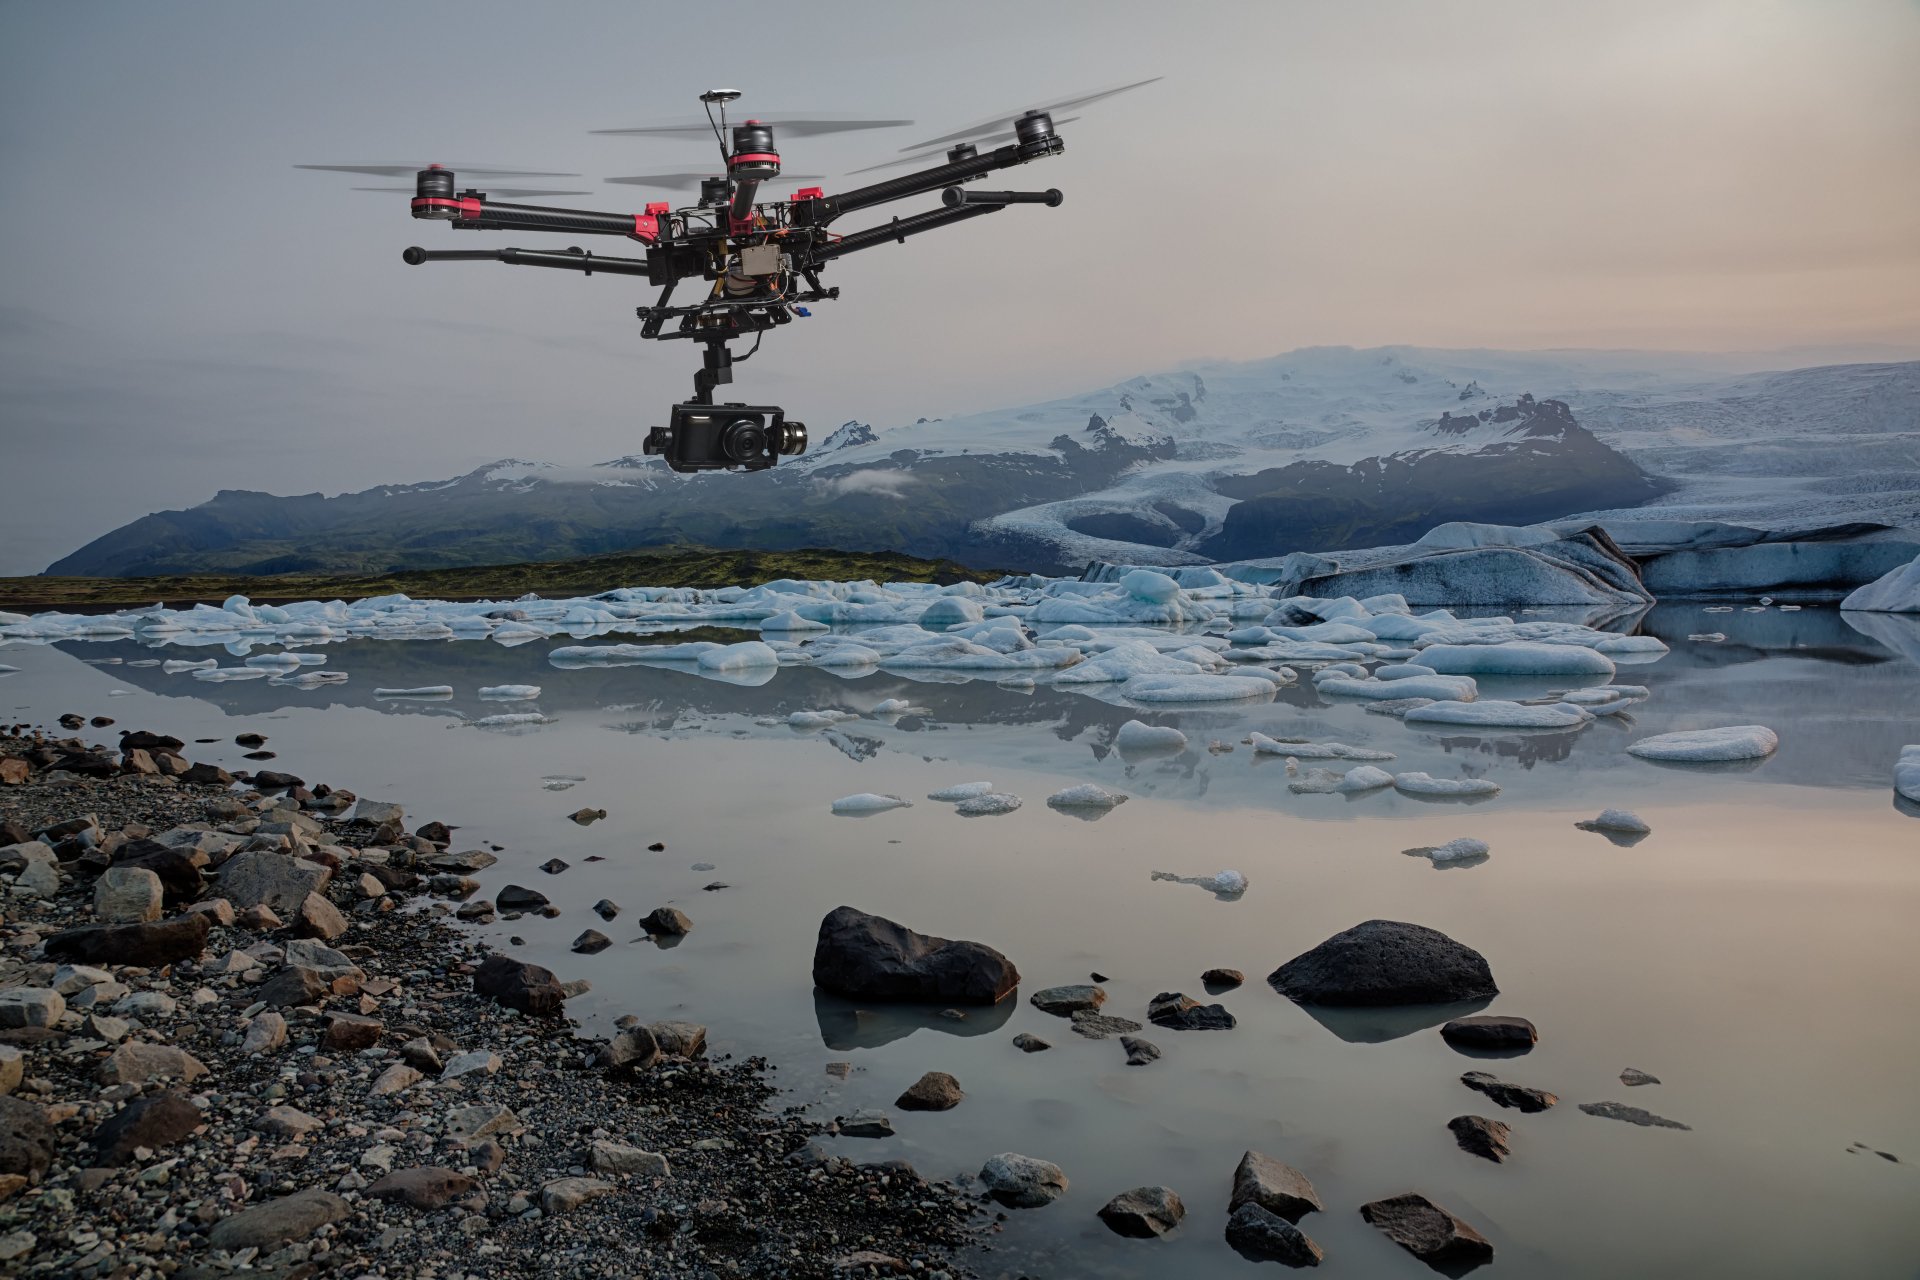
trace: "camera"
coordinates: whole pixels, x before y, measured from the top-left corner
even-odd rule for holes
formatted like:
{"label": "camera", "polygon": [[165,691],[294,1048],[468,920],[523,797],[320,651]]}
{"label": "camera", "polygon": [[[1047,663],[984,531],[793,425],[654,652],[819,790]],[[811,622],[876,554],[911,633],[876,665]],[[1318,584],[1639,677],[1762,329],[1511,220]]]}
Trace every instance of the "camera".
{"label": "camera", "polygon": [[809,440],[804,423],[786,420],[780,407],[686,402],[673,405],[669,427],[652,427],[642,447],[645,455],[664,456],[670,469],[682,472],[714,470],[755,471],[772,467],[779,457],[803,454]]}

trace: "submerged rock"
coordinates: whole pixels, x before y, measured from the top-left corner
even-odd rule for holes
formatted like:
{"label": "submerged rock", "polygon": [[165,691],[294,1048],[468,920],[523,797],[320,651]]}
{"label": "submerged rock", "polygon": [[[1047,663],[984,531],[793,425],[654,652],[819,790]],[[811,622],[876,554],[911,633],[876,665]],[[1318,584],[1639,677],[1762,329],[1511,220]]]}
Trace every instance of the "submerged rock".
{"label": "submerged rock", "polygon": [[1612,1101],[1579,1104],[1579,1110],[1590,1115],[1622,1121],[1644,1127],[1660,1127],[1690,1132],[1691,1126],[1659,1116],[1644,1109]]}
{"label": "submerged rock", "polygon": [[1149,1004],[1149,1020],[1156,1025],[1177,1030],[1231,1029],[1236,1026],[1236,1018],[1221,1004],[1204,1005],[1182,993],[1171,992],[1158,994]]}
{"label": "submerged rock", "polygon": [[1484,999],[1499,994],[1488,965],[1480,953],[1431,928],[1403,922],[1372,919],[1336,935],[1276,969],[1267,980],[1295,1003],[1343,1006],[1378,1006],[1447,1003]]}
{"label": "submerged rock", "polygon": [[895,922],[844,905],[829,913],[821,923],[812,969],[815,984],[826,990],[855,998],[983,1005],[995,1004],[1016,988],[1021,976],[1006,956],[983,944],[919,934]]}
{"label": "submerged rock", "polygon": [[1272,1261],[1295,1267],[1316,1267],[1324,1257],[1324,1251],[1292,1223],[1254,1202],[1242,1202],[1233,1209],[1225,1230],[1226,1241],[1237,1253],[1251,1261]]}
{"label": "submerged rock", "polygon": [[1050,1203],[1066,1191],[1069,1181],[1059,1166],[1046,1161],[1014,1153],[1004,1153],[988,1158],[978,1176],[996,1201],[1013,1208],[1038,1208]]}
{"label": "submerged rock", "polygon": [[1121,1046],[1126,1053],[1126,1065],[1133,1066],[1149,1064],[1161,1058],[1163,1052],[1153,1042],[1137,1037],[1123,1035],[1120,1040]]}
{"label": "submerged rock", "polygon": [[549,969],[495,954],[487,958],[473,974],[473,987],[476,992],[508,1007],[529,1015],[548,1015],[560,1011],[566,994],[556,976]]}
{"label": "submerged rock", "polygon": [[1557,1104],[1558,1096],[1540,1089],[1522,1086],[1503,1081],[1486,1072],[1471,1071],[1462,1075],[1461,1082],[1468,1087],[1485,1095],[1500,1106],[1528,1113],[1543,1111]]}
{"label": "submerged rock", "polygon": [[1471,1049],[1516,1052],[1528,1052],[1538,1040],[1537,1030],[1531,1022],[1523,1018],[1499,1015],[1474,1015],[1449,1021],[1441,1027],[1441,1035],[1452,1045]]}
{"label": "submerged rock", "polygon": [[1644,1071],[1629,1066],[1621,1072],[1619,1078],[1623,1084],[1631,1087],[1651,1085],[1656,1085],[1661,1083],[1659,1078]]}

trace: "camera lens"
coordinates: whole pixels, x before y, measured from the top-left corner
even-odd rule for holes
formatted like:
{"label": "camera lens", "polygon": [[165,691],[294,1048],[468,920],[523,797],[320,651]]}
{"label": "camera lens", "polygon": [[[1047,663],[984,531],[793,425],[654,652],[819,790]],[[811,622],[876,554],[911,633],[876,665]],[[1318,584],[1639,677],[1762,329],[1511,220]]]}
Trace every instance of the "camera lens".
{"label": "camera lens", "polygon": [[774,448],[781,456],[792,456],[804,453],[808,443],[808,434],[805,424],[789,420],[783,422],[772,434]]}
{"label": "camera lens", "polygon": [[768,446],[768,434],[764,425],[759,419],[741,417],[732,421],[723,428],[720,435],[721,449],[725,456],[734,463],[744,464],[765,456]]}

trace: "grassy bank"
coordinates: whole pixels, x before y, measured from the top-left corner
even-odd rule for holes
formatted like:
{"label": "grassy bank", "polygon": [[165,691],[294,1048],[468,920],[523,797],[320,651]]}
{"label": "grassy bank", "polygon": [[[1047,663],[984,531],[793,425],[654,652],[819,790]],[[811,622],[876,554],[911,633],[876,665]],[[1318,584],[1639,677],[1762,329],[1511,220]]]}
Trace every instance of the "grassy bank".
{"label": "grassy bank", "polygon": [[34,577],[0,578],[0,610],[112,608],[165,602],[176,607],[201,601],[216,603],[236,593],[258,600],[350,599],[398,592],[425,598],[510,598],[531,592],[547,595],[589,595],[617,587],[638,585],[704,587],[757,584],[782,578],[935,582],[992,581],[1000,572],[975,569],[947,560],[931,560],[890,552],[867,553],[814,549],[774,552],[674,547],[563,561],[392,572],[375,575],[336,576],[311,574],[261,576],[193,575],[142,578]]}

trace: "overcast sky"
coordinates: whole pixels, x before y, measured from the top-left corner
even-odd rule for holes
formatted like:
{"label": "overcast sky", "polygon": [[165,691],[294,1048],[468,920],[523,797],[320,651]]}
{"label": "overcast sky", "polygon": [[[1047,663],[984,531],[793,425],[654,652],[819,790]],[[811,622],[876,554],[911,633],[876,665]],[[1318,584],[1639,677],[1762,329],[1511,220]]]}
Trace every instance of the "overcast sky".
{"label": "overcast sky", "polygon": [[915,128],[781,143],[788,170],[840,176],[921,138],[1068,93],[1161,74],[1162,83],[1096,105],[1062,131],[1068,151],[1006,184],[1062,187],[1063,208],[1021,208],[833,265],[845,296],[771,338],[734,385],[738,398],[781,403],[821,432],[848,418],[887,423],[1048,399],[1201,358],[1250,358],[1314,344],[1701,349],[1920,346],[1920,10],[1914,0],[1225,3],[634,3],[11,3],[0,6],[0,573],[30,572],[137,514],[201,502],[222,487],[305,493],[447,477],[504,455],[577,463],[637,452],[646,427],[690,391],[694,354],[682,344],[640,344],[632,308],[651,294],[637,282],[478,264],[402,265],[401,248],[571,242],[523,233],[459,234],[408,218],[405,196],[354,192],[373,181],[292,169],[295,163],[459,161],[586,174],[572,206],[632,209],[657,195],[601,182],[605,176],[706,166],[713,144],[589,135],[688,113],[705,87],[742,87],[741,108],[912,117]]}

